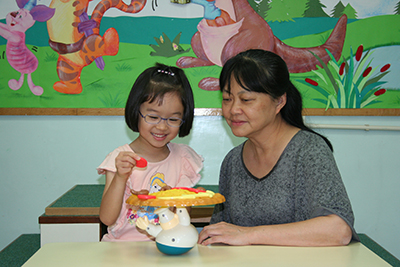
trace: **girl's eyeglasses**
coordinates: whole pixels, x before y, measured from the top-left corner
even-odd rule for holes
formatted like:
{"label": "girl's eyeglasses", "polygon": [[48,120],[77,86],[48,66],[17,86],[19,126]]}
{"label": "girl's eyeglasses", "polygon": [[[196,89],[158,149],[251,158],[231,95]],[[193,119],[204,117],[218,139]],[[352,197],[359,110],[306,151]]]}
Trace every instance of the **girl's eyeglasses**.
{"label": "girl's eyeglasses", "polygon": [[161,116],[154,114],[148,114],[144,115],[139,111],[140,116],[143,118],[144,118],[145,122],[149,123],[150,124],[157,124],[161,122],[161,120],[165,120],[168,126],[175,127],[179,127],[185,122],[180,118],[176,117],[162,118]]}

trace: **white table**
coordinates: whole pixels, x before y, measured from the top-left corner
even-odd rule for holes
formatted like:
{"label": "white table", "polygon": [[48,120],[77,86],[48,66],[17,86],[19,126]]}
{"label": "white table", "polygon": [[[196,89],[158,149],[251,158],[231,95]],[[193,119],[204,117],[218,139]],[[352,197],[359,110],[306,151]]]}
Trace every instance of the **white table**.
{"label": "white table", "polygon": [[157,249],[154,242],[121,242],[117,243],[105,242],[75,242],[73,243],[50,243],[45,245],[25,263],[24,267],[38,266],[42,267],[49,266],[53,267],[74,266],[96,267],[103,266],[169,266],[174,267],[183,266],[188,267],[205,266],[209,267],[218,266],[240,267],[261,266],[271,266],[278,267],[282,266],[299,267],[303,266],[310,267],[314,266],[335,267],[355,267],[359,266],[366,267],[391,266],[359,242],[340,247],[326,247],[318,248],[263,246],[232,246],[220,245],[206,246],[196,245],[192,250],[185,254],[177,256],[170,256],[160,253]]}

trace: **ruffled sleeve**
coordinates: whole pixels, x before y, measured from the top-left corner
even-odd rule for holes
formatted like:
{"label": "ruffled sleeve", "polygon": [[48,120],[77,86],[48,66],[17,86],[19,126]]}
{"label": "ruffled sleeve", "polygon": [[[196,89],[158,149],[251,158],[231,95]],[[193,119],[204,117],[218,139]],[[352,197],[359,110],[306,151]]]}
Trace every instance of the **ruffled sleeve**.
{"label": "ruffled sleeve", "polygon": [[115,162],[115,158],[117,157],[120,152],[125,151],[131,151],[129,145],[125,145],[115,149],[115,150],[108,154],[102,163],[97,167],[97,171],[99,175],[102,175],[106,173],[106,171],[116,172]]}
{"label": "ruffled sleeve", "polygon": [[199,173],[203,167],[203,161],[204,161],[203,157],[196,153],[192,148],[187,145],[183,144],[176,144],[179,148],[181,156],[181,162],[182,166],[180,175],[179,180],[177,186],[192,187],[198,183],[201,177]]}

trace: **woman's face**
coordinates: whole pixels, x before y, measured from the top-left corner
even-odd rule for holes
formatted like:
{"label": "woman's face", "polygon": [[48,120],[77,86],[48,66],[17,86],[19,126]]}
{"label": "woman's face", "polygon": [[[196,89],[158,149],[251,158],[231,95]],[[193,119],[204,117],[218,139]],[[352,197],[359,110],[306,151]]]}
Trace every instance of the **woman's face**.
{"label": "woman's face", "polygon": [[252,92],[243,89],[232,77],[231,84],[231,89],[230,93],[225,90],[223,91],[222,112],[234,135],[240,137],[255,137],[265,129],[268,127],[272,127],[277,118],[278,113],[284,105],[285,100],[283,96],[277,100],[273,99],[270,95],[264,93]]}
{"label": "woman's face", "polygon": [[[150,124],[146,122],[143,118],[140,118],[138,125],[140,136],[149,145],[155,147],[162,147],[166,145],[178,135],[180,127],[172,127],[167,124],[166,120],[162,120],[157,124]],[[140,112],[145,116],[149,114],[156,115],[166,119],[172,117],[182,118],[184,110],[182,102],[179,96],[175,93],[166,93],[161,102],[156,98],[152,103],[148,102],[143,103],[140,108]]]}

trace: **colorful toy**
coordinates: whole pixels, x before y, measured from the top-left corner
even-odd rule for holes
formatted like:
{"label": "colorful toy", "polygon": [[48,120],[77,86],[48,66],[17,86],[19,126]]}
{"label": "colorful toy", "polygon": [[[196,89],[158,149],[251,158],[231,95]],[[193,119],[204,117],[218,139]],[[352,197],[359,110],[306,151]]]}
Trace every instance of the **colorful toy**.
{"label": "colorful toy", "polygon": [[160,224],[156,225],[156,224],[149,223],[147,217],[139,217],[136,223],[136,226],[147,231],[152,236],[156,237],[156,245],[159,251],[165,254],[172,255],[179,255],[187,252],[193,248],[197,242],[198,238],[198,232],[194,226],[190,222],[190,217],[185,207],[177,208],[176,213],[174,213],[167,208],[159,208],[154,212],[158,215]]}
{"label": "colorful toy", "polygon": [[[168,190],[152,193],[148,195],[131,195],[126,202],[132,205],[147,206],[162,206],[155,211],[159,219],[159,224],[150,223],[149,219],[145,216],[137,219],[136,226],[146,231],[156,238],[156,245],[159,251],[165,254],[172,255],[179,255],[188,252],[196,245],[198,238],[198,232],[194,226],[190,223],[190,217],[186,208],[188,206],[210,205],[224,202],[225,198],[221,194],[206,190],[182,187],[178,187]],[[175,214],[167,207],[177,207]]]}
{"label": "colorful toy", "polygon": [[43,94],[43,88],[34,84],[31,75],[38,68],[38,60],[34,54],[26,47],[25,40],[25,32],[34,25],[35,21],[44,22],[50,19],[54,14],[55,10],[43,5],[36,5],[36,0],[16,0],[17,4],[20,9],[15,12],[8,13],[6,17],[6,24],[0,23],[0,35],[6,39],[7,39],[6,51],[7,59],[11,66],[16,70],[21,73],[19,80],[12,79],[7,83],[12,90],[19,90],[24,82],[24,75],[27,74],[27,80],[29,88],[33,94],[39,96]]}

